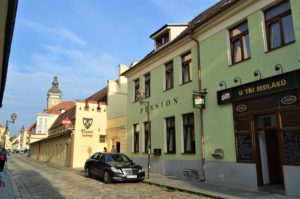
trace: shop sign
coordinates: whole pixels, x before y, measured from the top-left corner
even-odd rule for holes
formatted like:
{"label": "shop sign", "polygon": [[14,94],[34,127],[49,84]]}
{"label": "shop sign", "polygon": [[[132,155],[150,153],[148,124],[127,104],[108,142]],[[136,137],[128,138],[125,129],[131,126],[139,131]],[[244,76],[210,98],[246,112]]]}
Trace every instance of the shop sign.
{"label": "shop sign", "polygon": [[[300,87],[300,70],[298,70],[268,78],[242,85],[223,90],[217,92],[218,105],[234,102],[251,98],[265,95],[283,91]],[[284,101],[287,103],[290,99],[292,102],[295,98],[287,98]]]}
{"label": "shop sign", "polygon": [[61,125],[68,126],[72,124],[72,121],[67,117],[64,119],[63,119],[61,123],[63,124]]}
{"label": "shop sign", "polygon": [[281,104],[284,105],[291,105],[297,102],[297,96],[293,95],[287,95],[283,97],[280,99]]}
{"label": "shop sign", "polygon": [[[163,108],[177,105],[178,101],[179,100],[175,97],[176,98],[166,100],[164,101],[158,102],[153,104],[149,104],[149,111],[152,111],[160,109],[165,109]],[[141,107],[140,111],[141,115],[143,112],[147,112],[147,111],[146,107]]]}
{"label": "shop sign", "polygon": [[235,109],[236,109],[236,112],[241,113],[247,111],[247,107],[248,109],[247,105],[243,104],[238,104],[240,105],[237,105]]}
{"label": "shop sign", "polygon": [[85,128],[86,129],[81,129],[82,135],[84,137],[92,137],[93,131],[89,130],[88,129],[92,126],[93,122],[93,118],[83,118],[83,120],[82,118],[83,124]]}
{"label": "shop sign", "polygon": [[222,104],[230,103],[232,100],[232,96],[231,91],[230,89],[226,89],[226,90],[219,91],[217,92],[218,102],[219,105]]}
{"label": "shop sign", "polygon": [[193,94],[193,108],[195,108],[200,109],[204,107],[205,101],[203,100],[205,100],[203,96],[200,94]]}
{"label": "shop sign", "polygon": [[260,94],[261,93],[266,93],[284,88],[286,88],[288,85],[288,81],[287,77],[282,77],[282,78],[269,81],[267,81],[259,83],[254,83],[250,85],[235,89],[234,90],[234,97],[237,99]]}

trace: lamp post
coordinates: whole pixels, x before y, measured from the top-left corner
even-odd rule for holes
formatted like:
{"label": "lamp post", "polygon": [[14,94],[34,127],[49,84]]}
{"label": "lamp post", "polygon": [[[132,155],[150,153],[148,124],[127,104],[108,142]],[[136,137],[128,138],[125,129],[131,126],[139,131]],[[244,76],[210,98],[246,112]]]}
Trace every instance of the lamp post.
{"label": "lamp post", "polygon": [[4,134],[5,137],[4,142],[4,149],[6,144],[6,139],[8,128],[8,123],[13,123],[13,125],[15,121],[17,117],[18,116],[14,113],[12,113],[11,116],[11,121],[7,120],[6,119],[6,124]]}
{"label": "lamp post", "polygon": [[149,101],[145,101],[145,94],[143,90],[139,90],[138,93],[138,99],[140,103],[140,104],[145,106],[145,109],[147,113],[148,132],[147,148],[148,150],[148,160],[147,162],[148,166],[147,170],[148,178],[147,176],[148,180],[150,178],[149,174],[150,168],[150,163],[151,147],[151,129],[150,120],[150,116]]}

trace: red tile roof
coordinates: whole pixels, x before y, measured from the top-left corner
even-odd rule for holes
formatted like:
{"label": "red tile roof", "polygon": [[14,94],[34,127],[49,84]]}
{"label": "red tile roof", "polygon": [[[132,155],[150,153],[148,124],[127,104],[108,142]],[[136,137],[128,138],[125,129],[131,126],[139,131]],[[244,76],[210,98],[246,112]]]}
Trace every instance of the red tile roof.
{"label": "red tile roof", "polygon": [[90,101],[103,102],[107,103],[107,95],[108,89],[109,88],[105,87],[103,88],[87,98],[86,101]]}
{"label": "red tile roof", "polygon": [[50,130],[51,130],[62,125],[62,120],[66,118],[69,118],[72,122],[75,118],[76,105],[75,107],[75,104],[72,108],[63,113],[58,116],[58,117],[49,129]]}
{"label": "red tile roof", "polygon": [[36,122],[32,124],[28,127],[28,130],[30,131],[34,128],[36,127]]}
{"label": "red tile roof", "polygon": [[68,110],[74,106],[75,104],[75,102],[73,101],[64,101],[60,103],[49,109],[45,109],[44,112],[48,113],[57,114],[61,114],[61,110]]}
{"label": "red tile roof", "polygon": [[[62,125],[62,120],[66,118],[69,118],[72,122],[76,119],[75,118],[76,107],[74,102],[74,106],[65,112],[59,115],[59,116],[52,125],[49,129],[50,130],[51,130],[58,127]],[[93,101],[101,104],[101,102],[103,103],[107,103],[107,95],[108,89],[109,88],[105,87],[95,93],[84,100],[82,101]],[[80,101],[82,100],[77,100]]]}

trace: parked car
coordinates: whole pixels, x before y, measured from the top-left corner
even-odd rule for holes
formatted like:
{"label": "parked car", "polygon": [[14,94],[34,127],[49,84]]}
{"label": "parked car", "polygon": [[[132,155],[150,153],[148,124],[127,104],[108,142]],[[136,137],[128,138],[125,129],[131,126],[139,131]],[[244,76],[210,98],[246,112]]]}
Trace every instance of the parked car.
{"label": "parked car", "polygon": [[25,154],[24,150],[20,150],[19,153],[21,155],[25,155]]}
{"label": "parked car", "polygon": [[85,170],[85,176],[88,177],[96,176],[102,178],[105,183],[110,183],[116,181],[140,181],[144,180],[145,176],[145,172],[141,166],[136,164],[129,158],[125,155],[120,153],[115,153],[95,152],[91,157],[86,160],[84,168]]}

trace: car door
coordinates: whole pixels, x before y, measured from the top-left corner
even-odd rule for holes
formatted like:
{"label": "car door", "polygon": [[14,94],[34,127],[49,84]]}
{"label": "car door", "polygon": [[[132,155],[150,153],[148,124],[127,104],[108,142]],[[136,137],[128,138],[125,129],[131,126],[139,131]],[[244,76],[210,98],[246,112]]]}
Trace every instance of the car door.
{"label": "car door", "polygon": [[99,166],[99,170],[100,172],[99,173],[101,178],[102,176],[103,178],[104,174],[106,167],[106,163],[105,159],[106,161],[106,156],[108,156],[108,154],[102,154],[101,158],[100,156]]}
{"label": "car door", "polygon": [[99,158],[99,153],[95,153],[90,159],[89,163],[89,167],[90,171],[93,175],[97,175],[97,168],[96,170],[97,166],[97,160],[99,159],[98,156]]}
{"label": "car door", "polygon": [[95,162],[95,168],[94,166],[95,170],[95,175],[100,176],[98,177],[102,177],[103,176],[105,164],[104,163],[104,154],[100,153]]}

